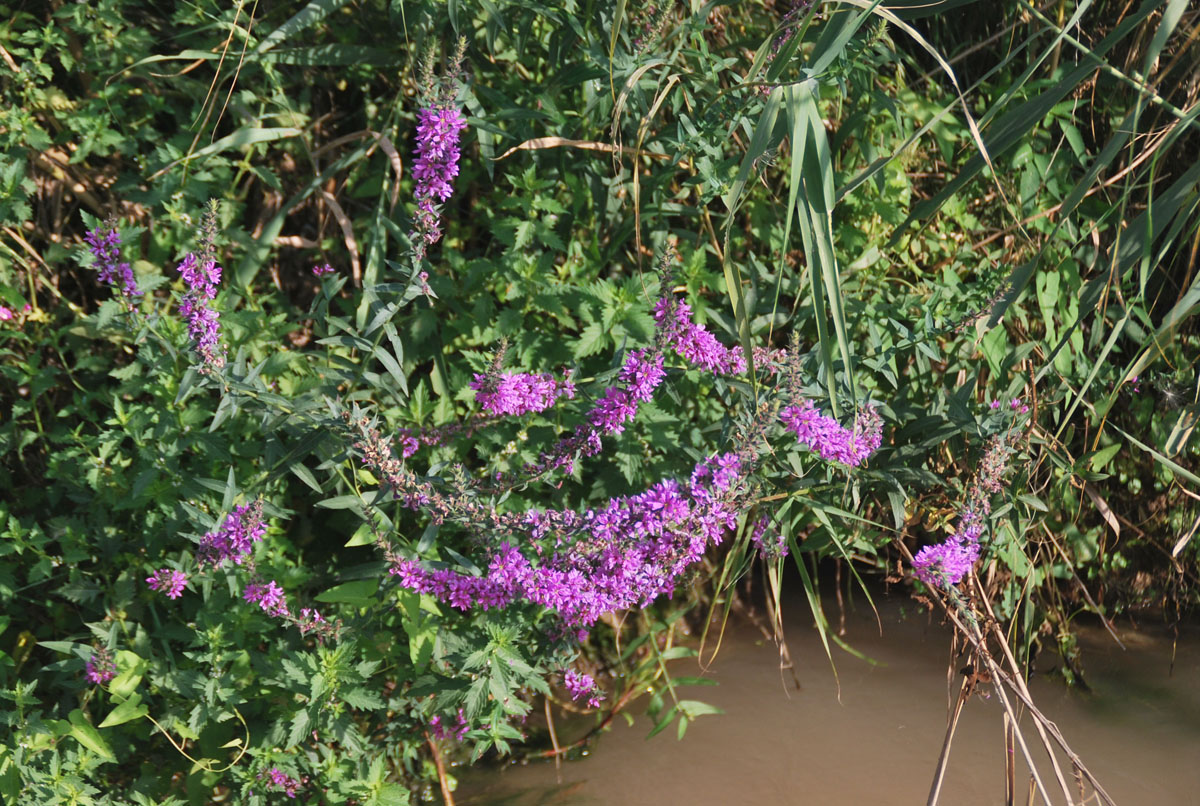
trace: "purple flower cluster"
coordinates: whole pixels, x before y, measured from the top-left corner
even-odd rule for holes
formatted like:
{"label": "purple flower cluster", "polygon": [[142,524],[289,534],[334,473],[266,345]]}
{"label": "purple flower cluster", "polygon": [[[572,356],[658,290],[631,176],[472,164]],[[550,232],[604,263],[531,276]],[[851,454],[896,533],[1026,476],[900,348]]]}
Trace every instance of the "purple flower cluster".
{"label": "purple flower cluster", "polygon": [[[1024,414],[1029,412],[1029,406],[1018,398],[1012,398],[1009,402],[1009,408],[1014,412]],[[1002,404],[1000,400],[993,400],[990,404],[991,410],[998,410]],[[1135,382],[1138,381],[1136,375],[1132,380]]]}
{"label": "purple flower cluster", "polygon": [[459,139],[467,124],[457,107],[446,101],[441,100],[420,110],[417,131],[416,159],[413,166],[417,211],[414,220],[413,244],[418,256],[422,256],[427,246],[437,242],[441,237],[440,214],[436,204],[447,200],[453,193],[452,180],[458,175],[460,154]]}
{"label": "purple flower cluster", "polygon": [[482,577],[445,569],[431,570],[412,560],[395,558],[390,569],[404,588],[430,595],[459,609],[505,607],[519,599],[556,611],[569,627],[589,626],[607,612],[648,604],[660,595],[672,593],[681,574],[736,525],[741,499],[745,497],[744,470],[736,454],[723,454],[697,464],[688,484],[666,479],[640,494],[612,499],[603,507],[582,512],[531,509],[523,518],[525,533],[536,542],[553,530],[559,536],[557,549],[541,554],[536,565],[508,541],[492,554],[487,571]]}
{"label": "purple flower cluster", "polygon": [[114,226],[108,225],[87,232],[85,237],[99,273],[99,281],[115,286],[120,282],[120,293],[128,301],[141,294],[137,286],[133,271],[130,264],[120,260],[120,236]]}
{"label": "purple flower cluster", "polygon": [[573,669],[568,669],[564,675],[564,685],[571,695],[573,700],[577,701],[586,695],[588,707],[597,708],[605,698],[604,692],[599,691],[594,680],[590,675],[580,673]]}
{"label": "purple flower cluster", "polygon": [[961,530],[943,543],[922,548],[914,558],[913,562],[915,575],[926,584],[937,587],[949,587],[957,584],[971,569],[980,556],[980,547],[977,540],[972,540]]}
{"label": "purple flower cluster", "polygon": [[853,429],[844,428],[833,418],[820,414],[812,400],[802,399],[799,403],[783,408],[778,415],[785,427],[796,435],[799,443],[815,451],[826,461],[837,461],[849,466],[860,466],[882,443],[882,420],[875,409],[869,406],[861,410]]}
{"label": "purple flower cluster", "polygon": [[197,258],[195,254],[189,253],[179,265],[178,270],[184,280],[186,291],[180,303],[180,313],[186,319],[189,337],[202,362],[202,371],[218,370],[225,365],[225,357],[219,343],[219,329],[218,314],[210,304],[215,298],[223,269],[214,260]]}
{"label": "purple flower cluster", "polygon": [[443,724],[440,714],[429,719],[429,726],[434,737],[438,739],[452,738],[461,742],[469,730],[469,724],[461,707],[457,712],[456,722],[453,728]]}
{"label": "purple flower cluster", "polygon": [[268,778],[272,786],[277,790],[284,792],[289,799],[294,799],[299,791],[303,786],[302,782],[287,775],[277,768],[273,767],[258,776],[261,780],[264,776]]}
{"label": "purple flower cluster", "polygon": [[769,518],[763,517],[756,521],[752,530],[750,539],[761,557],[766,560],[772,560],[784,558],[788,555],[789,551],[786,538],[780,534],[776,534],[768,539],[766,533],[769,522]]}
{"label": "purple flower cluster", "polygon": [[1008,435],[993,437],[990,442],[975,480],[968,492],[967,499],[961,511],[955,533],[943,543],[924,547],[918,552],[913,561],[915,576],[930,586],[947,588],[959,583],[971,570],[981,553],[980,541],[991,509],[990,496],[1002,490],[1002,478],[1008,467],[1008,460],[1011,449]]}
{"label": "purple flower cluster", "polygon": [[601,447],[599,442],[600,436],[620,434],[624,430],[624,426],[636,416],[639,404],[651,400],[656,389],[665,377],[662,354],[647,348],[628,352],[618,377],[619,385],[606,389],[586,417],[591,428],[587,442],[589,456],[598,453]]}
{"label": "purple flower cluster", "polygon": [[188,575],[181,571],[170,569],[160,569],[145,580],[151,590],[163,592],[169,599],[176,599],[180,597],[188,581]]}
{"label": "purple flower cluster", "polygon": [[244,587],[243,596],[245,601],[256,604],[269,615],[281,618],[288,618],[291,614],[286,602],[286,598],[283,589],[274,581],[270,581],[265,584],[257,583],[249,583]]}
{"label": "purple flower cluster", "polygon": [[85,665],[85,675],[90,682],[97,685],[102,685],[113,679],[116,675],[116,667],[112,656],[106,648],[93,649],[93,653]]}
{"label": "purple flower cluster", "polygon": [[261,500],[249,504],[236,507],[225,519],[217,530],[206,533],[201,540],[197,553],[197,558],[202,567],[206,565],[216,567],[228,560],[240,565],[250,553],[255,543],[261,540],[266,532],[266,526],[263,516]]}
{"label": "purple flower cluster", "polygon": [[335,269],[329,264],[328,263],[318,266],[313,266],[312,271],[313,275],[317,277],[321,277],[325,275],[334,273]]}
{"label": "purple flower cluster", "polygon": [[558,380],[552,374],[506,373],[495,376],[489,374],[475,374],[468,387],[476,390],[476,400],[488,414],[498,416],[518,416],[526,413],[543,411],[551,406],[561,397],[573,399],[576,391],[574,383],[568,378]]}
{"label": "purple flower cluster", "polygon": [[674,350],[690,363],[709,371],[725,374],[739,374],[746,371],[746,361],[740,348],[726,348],[705,328],[692,321],[690,305],[666,295],[656,303],[654,310],[655,321]]}

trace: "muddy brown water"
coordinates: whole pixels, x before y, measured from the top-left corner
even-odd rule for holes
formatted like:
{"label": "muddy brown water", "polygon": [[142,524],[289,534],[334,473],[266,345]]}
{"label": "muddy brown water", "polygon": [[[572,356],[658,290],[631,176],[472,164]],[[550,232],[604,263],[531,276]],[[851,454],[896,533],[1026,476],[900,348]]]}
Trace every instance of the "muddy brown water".
{"label": "muddy brown water", "polygon": [[[752,624],[733,624],[708,674],[719,686],[684,688],[682,697],[713,703],[726,712],[694,721],[680,742],[673,727],[648,740],[651,720],[639,715],[631,727],[620,719],[591,745],[588,757],[555,768],[553,761],[459,770],[458,806],[674,806],[729,806],[733,804],[925,804],[947,727],[950,631],[907,601],[879,601],[883,635],[869,609],[848,614],[846,640],[879,664],[870,664],[833,647],[837,680],[804,607],[794,605],[785,620],[788,642],[802,688],[796,690],[781,671],[778,651]],[[1034,702],[1050,718],[1113,799],[1123,806],[1200,806],[1200,645],[1193,628],[1175,644],[1167,630],[1124,620],[1116,629],[1126,648],[1122,651],[1102,628],[1081,627],[1080,642],[1090,693],[1070,688],[1045,674],[1029,681]],[[940,805],[1005,803],[1003,709],[995,696],[970,698],[954,735]],[[1063,801],[1029,719],[1021,725],[1056,804]],[[592,723],[555,718],[561,743],[585,734]],[[1018,761],[1018,803],[1026,804],[1027,768]],[[693,661],[674,664],[675,675],[697,674]]]}

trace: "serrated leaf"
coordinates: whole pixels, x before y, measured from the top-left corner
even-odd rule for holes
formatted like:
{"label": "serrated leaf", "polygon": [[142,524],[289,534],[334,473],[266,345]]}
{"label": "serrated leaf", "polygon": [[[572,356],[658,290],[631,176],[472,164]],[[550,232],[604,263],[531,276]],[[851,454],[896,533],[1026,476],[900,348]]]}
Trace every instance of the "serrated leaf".
{"label": "serrated leaf", "polygon": [[599,322],[591,322],[582,333],[574,348],[574,357],[577,359],[587,357],[599,353],[607,342],[608,337],[607,332]]}
{"label": "serrated leaf", "polygon": [[378,710],[383,708],[385,704],[379,696],[372,692],[360,687],[354,687],[340,692],[340,698],[346,703],[352,707],[361,710]]}

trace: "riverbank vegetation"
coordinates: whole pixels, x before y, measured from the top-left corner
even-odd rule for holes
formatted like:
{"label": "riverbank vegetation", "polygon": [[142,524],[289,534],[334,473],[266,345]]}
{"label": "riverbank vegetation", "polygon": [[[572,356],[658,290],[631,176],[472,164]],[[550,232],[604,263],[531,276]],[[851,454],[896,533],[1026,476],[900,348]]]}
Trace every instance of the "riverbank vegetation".
{"label": "riverbank vegetation", "polygon": [[[551,731],[556,708],[592,710],[600,727],[644,701],[652,734],[712,718],[699,669],[667,662],[713,651],[728,616],[752,588],[775,625],[784,573],[804,591],[831,662],[851,652],[822,608],[822,594],[887,581],[956,624],[974,670],[1015,712],[1029,696],[1021,680],[1039,652],[1061,653],[1066,684],[1087,685],[1071,622],[1144,611],[1178,625],[1200,598],[1200,375],[1200,161],[1200,15],[1181,0],[969,3],[595,3],[203,0],[183,5],[104,0],[93,3],[0,2],[0,401],[0,735],[0,794],[13,803],[452,803],[452,760],[527,751],[567,754]],[[1072,799],[1080,761],[1041,723],[1013,752],[1042,741],[1058,750],[1057,779],[1035,780],[1048,800]]]}

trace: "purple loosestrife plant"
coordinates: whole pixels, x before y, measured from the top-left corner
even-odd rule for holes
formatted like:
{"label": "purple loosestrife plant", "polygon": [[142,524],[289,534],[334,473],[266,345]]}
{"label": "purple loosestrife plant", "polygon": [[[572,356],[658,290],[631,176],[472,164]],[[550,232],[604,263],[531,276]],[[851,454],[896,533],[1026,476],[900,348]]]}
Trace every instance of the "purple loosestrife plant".
{"label": "purple loosestrife plant", "polygon": [[605,698],[604,692],[599,691],[594,680],[590,675],[581,673],[573,669],[568,669],[564,674],[564,685],[571,695],[573,700],[577,701],[583,697],[587,697],[587,705],[592,708],[597,708]]}
{"label": "purple loosestrife plant", "polygon": [[561,397],[574,399],[576,391],[574,383],[568,378],[558,379],[549,373],[536,374],[526,373],[505,373],[497,375],[488,374],[475,374],[469,386],[476,391],[476,400],[487,414],[495,416],[518,416],[528,413],[540,412],[552,406]]}
{"label": "purple loosestrife plant", "polygon": [[92,655],[85,664],[85,675],[89,682],[96,685],[104,685],[116,676],[116,666],[111,654],[106,648],[95,648]]}
{"label": "purple loosestrife plant", "polygon": [[120,235],[111,221],[86,233],[85,239],[89,246],[89,250],[95,259],[95,264],[100,282],[113,286],[121,295],[128,306],[132,307],[133,302],[140,294],[131,265],[120,260]]}
{"label": "purple loosestrife plant", "polygon": [[779,418],[787,429],[795,434],[799,443],[818,453],[825,461],[836,461],[849,466],[860,466],[882,443],[882,420],[875,409],[869,405],[861,410],[853,429],[847,429],[832,418],[821,414],[811,400],[803,399],[797,403],[780,410]]}
{"label": "purple loosestrife plant", "polygon": [[197,553],[197,558],[201,566],[219,567],[227,560],[232,560],[234,564],[242,564],[249,555],[255,543],[261,541],[266,532],[266,525],[263,517],[262,502],[257,500],[252,503],[236,507],[224,520],[218,528],[205,534],[201,540]]}
{"label": "purple loosestrife plant", "polygon": [[605,613],[648,604],[660,595],[672,593],[685,570],[698,561],[708,547],[720,543],[728,531],[736,527],[738,515],[750,493],[738,456],[726,452],[697,464],[688,483],[664,480],[640,494],[612,499],[606,506],[581,512],[533,509],[524,514],[519,532],[530,542],[552,536],[556,547],[542,552],[535,563],[526,557],[511,542],[503,542],[492,554],[486,574],[476,576],[443,569],[429,569],[415,561],[392,554],[389,568],[404,588],[432,596],[461,610],[503,608],[517,600],[527,601],[557,612],[567,627],[588,627]]}
{"label": "purple loosestrife plant", "polygon": [[219,341],[219,315],[211,304],[215,299],[222,272],[221,268],[214,259],[197,258],[195,254],[189,253],[177,268],[185,283],[185,292],[179,307],[181,315],[185,318],[189,337],[196,352],[201,360],[201,372],[219,371],[225,365],[225,356]]}
{"label": "purple loosestrife plant", "polygon": [[[962,506],[954,534],[942,543],[924,547],[914,557],[913,564],[916,577],[932,587],[948,588],[958,584],[971,570],[981,555],[981,541],[991,509],[991,496],[1001,491],[1003,477],[1008,468],[1015,431],[1010,430],[1003,434],[995,436],[990,440],[978,473]],[[1014,398],[1012,410],[1021,413],[1023,404]]]}
{"label": "purple loosestrife plant", "polygon": [[150,589],[162,593],[171,599],[176,599],[181,596],[188,581],[188,575],[181,571],[170,569],[160,569],[145,580]]}
{"label": "purple loosestrife plant", "polygon": [[459,110],[455,94],[465,47],[463,39],[451,62],[448,80],[442,82],[440,87],[434,88],[431,74],[426,76],[427,98],[424,107],[418,112],[417,139],[412,172],[415,182],[414,195],[416,203],[416,212],[413,220],[414,228],[410,236],[414,257],[418,260],[423,258],[429,246],[441,239],[441,206],[453,194],[453,181],[459,171],[458,165],[461,154],[459,143],[462,131],[466,129],[467,123]]}

